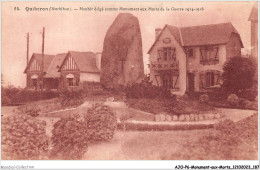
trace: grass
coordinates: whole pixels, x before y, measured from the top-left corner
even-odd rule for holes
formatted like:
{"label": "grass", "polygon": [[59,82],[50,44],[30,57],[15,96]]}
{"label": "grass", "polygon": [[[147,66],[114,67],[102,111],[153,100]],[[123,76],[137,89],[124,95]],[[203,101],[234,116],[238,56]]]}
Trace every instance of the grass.
{"label": "grass", "polygon": [[235,109],[233,108],[248,110],[258,110],[258,102],[256,101],[250,101],[246,99],[242,99],[242,97],[239,101],[239,104],[235,106],[233,106],[227,103],[226,100],[218,101],[213,101],[209,102],[209,106],[210,105],[214,107],[223,108],[228,108]]}
{"label": "grass", "polygon": [[58,98],[53,98],[55,99],[44,100],[29,102],[24,105],[17,107],[16,111],[19,112],[25,112],[26,108],[27,110],[30,109],[40,109],[39,114],[44,113],[50,112],[62,109],[64,108],[61,104],[60,99]]}
{"label": "grass", "polygon": [[113,139],[109,142],[93,144],[89,146],[89,150],[85,155],[83,159],[114,160],[258,160],[258,130],[257,114],[236,123],[231,123],[225,122],[220,124],[214,128],[208,129],[185,130],[165,131],[128,131],[126,132],[118,131]]}
{"label": "grass", "polygon": [[145,99],[127,99],[126,101],[128,106],[139,110],[156,114],[163,112],[165,112],[172,115],[191,114],[201,114],[205,113],[214,112],[215,108],[212,106],[206,104],[202,104],[197,101],[193,100],[183,100],[165,99],[161,98],[149,99],[143,98]]}
{"label": "grass", "polygon": [[[207,129],[185,130],[185,131],[176,129],[173,131],[125,131],[127,132],[117,131],[115,137],[109,142],[103,142],[90,145],[88,150],[83,159],[94,159],[101,160],[108,159],[123,160],[127,159],[134,160],[182,160],[230,160],[256,160],[258,153],[258,115],[256,114],[236,123],[226,122],[220,124],[214,128]],[[33,102],[29,104],[33,106],[42,105],[40,107],[49,106],[47,109],[51,110],[55,108],[57,104],[57,99],[52,99],[50,100]],[[197,103],[190,103],[190,109],[200,107]],[[14,107],[8,107],[7,110],[3,109],[2,112],[11,112]],[[202,107],[201,111],[209,110],[212,108]],[[142,130],[146,130],[145,127],[141,126]],[[156,99],[156,102],[161,102]],[[136,113],[137,116],[140,113]]]}

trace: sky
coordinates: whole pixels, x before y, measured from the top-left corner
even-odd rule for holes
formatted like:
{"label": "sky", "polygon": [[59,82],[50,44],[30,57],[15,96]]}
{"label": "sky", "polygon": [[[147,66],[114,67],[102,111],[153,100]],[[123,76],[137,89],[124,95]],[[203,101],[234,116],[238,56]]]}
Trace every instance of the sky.
{"label": "sky", "polygon": [[[147,67],[149,55],[147,53],[155,39],[155,28],[163,28],[166,23],[175,26],[189,26],[202,25],[231,22],[239,32],[246,51],[250,48],[250,23],[248,20],[254,2],[251,1],[247,2],[207,2],[203,1],[199,2],[103,2],[88,2],[2,2],[2,23],[1,64],[1,70],[5,84],[11,84],[15,86],[25,87],[26,83],[26,77],[23,72],[26,66],[26,51],[27,47],[26,40],[26,32],[30,33],[29,57],[34,53],[41,53],[42,43],[42,28],[45,27],[45,54],[52,54],[65,53],[69,51],[76,51],[85,52],[90,51],[95,52],[102,52],[104,38],[108,29],[116,17],[120,13],[131,13],[139,19],[142,37],[144,65],[146,74],[149,71]],[[34,7],[39,8],[62,7],[73,9],[70,11],[26,11],[26,9],[33,9]],[[105,8],[121,8],[119,7],[130,8],[147,8],[147,11],[105,11]],[[103,9],[103,11],[89,11],[75,10],[81,7],[85,8],[89,7]],[[165,9],[164,11],[152,11],[148,8],[161,8]],[[188,8],[202,9],[199,11],[187,11]],[[16,6],[20,10],[14,10]],[[170,10],[166,12],[166,6]],[[183,7],[184,11],[179,10]]]}

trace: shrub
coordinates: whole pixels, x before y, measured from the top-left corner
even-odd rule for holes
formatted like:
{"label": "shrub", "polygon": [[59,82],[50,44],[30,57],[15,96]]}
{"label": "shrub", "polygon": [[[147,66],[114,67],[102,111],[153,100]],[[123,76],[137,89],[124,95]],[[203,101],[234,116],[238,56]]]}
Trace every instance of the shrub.
{"label": "shrub", "polygon": [[51,139],[53,143],[53,148],[51,152],[51,157],[55,159],[81,159],[84,154],[87,150],[88,146],[88,143],[93,142],[104,141],[108,141],[112,139],[116,129],[117,124],[116,123],[116,117],[114,113],[109,107],[99,103],[94,105],[85,113],[81,113],[75,114],[67,118],[63,118],[54,124],[53,135]]}
{"label": "shrub", "polygon": [[44,121],[37,120],[27,115],[16,115],[2,118],[2,125],[1,123],[2,131],[1,130],[2,138],[2,159],[23,160],[46,159],[48,152],[49,141],[45,131],[46,122]]}
{"label": "shrub", "polygon": [[12,87],[6,87],[8,88],[2,87],[2,97],[1,95],[3,105],[7,105],[23,103],[31,101],[43,100],[48,99],[54,98],[58,96],[58,94],[57,92],[49,91],[44,91],[42,92],[33,90],[29,90]]}
{"label": "shrub", "polygon": [[29,115],[33,117],[35,117],[39,115],[39,112],[42,110],[38,107],[37,106],[30,108],[26,107],[26,108],[24,113]]}
{"label": "shrub", "polygon": [[66,159],[64,160],[73,159],[80,159],[84,154],[87,150],[88,146],[88,135],[87,126],[86,122],[83,121],[79,121],[74,118],[69,117],[71,118],[63,118],[54,124],[54,128],[52,131],[53,134],[51,140],[53,144],[53,147],[51,151],[51,158],[56,159]]}
{"label": "shrub", "polygon": [[237,106],[239,104],[239,100],[238,96],[234,94],[230,94],[227,99],[227,101],[230,105],[235,106]]}
{"label": "shrub", "polygon": [[199,102],[202,103],[207,104],[209,101],[209,96],[206,94],[204,94],[199,97]]}
{"label": "shrub", "polygon": [[243,91],[239,91],[238,94],[238,95],[240,98],[244,98],[252,101],[253,99],[254,101],[258,94],[258,88],[257,86],[253,86],[252,88],[247,89]]}
{"label": "shrub", "polygon": [[250,89],[254,84],[254,77],[257,70],[256,63],[252,58],[237,57],[233,57],[224,65],[223,70],[223,76],[222,74],[223,80],[223,87],[227,92],[232,93],[236,93],[245,91],[246,89]]}
{"label": "shrub", "polygon": [[171,97],[171,93],[170,90],[165,88],[152,85],[152,82],[148,80],[150,79],[146,77],[141,83],[137,83],[130,85],[128,85],[125,89],[126,93],[126,97],[129,98],[137,98],[135,99],[144,98],[154,98],[158,97],[169,98]]}
{"label": "shrub", "polygon": [[96,103],[88,110],[87,114],[84,115],[84,118],[87,123],[88,128],[89,132],[89,140],[92,141],[108,141],[112,139],[116,129],[117,124],[116,117],[115,113],[113,112],[111,108],[103,104],[97,103]]}
{"label": "shrub", "polygon": [[83,103],[84,101],[84,95],[83,90],[78,90],[68,89],[64,89],[66,90],[62,90],[61,94],[60,92],[61,101],[61,105],[64,106],[77,106]]}
{"label": "shrub", "polygon": [[218,122],[220,123],[215,124],[214,128],[225,134],[230,134],[235,132],[236,131],[236,127],[235,123],[231,120],[229,119],[227,119],[223,121]]}
{"label": "shrub", "polygon": [[4,106],[6,106],[7,104],[7,106],[11,104],[11,99],[7,96],[3,96],[1,100],[1,104]]}

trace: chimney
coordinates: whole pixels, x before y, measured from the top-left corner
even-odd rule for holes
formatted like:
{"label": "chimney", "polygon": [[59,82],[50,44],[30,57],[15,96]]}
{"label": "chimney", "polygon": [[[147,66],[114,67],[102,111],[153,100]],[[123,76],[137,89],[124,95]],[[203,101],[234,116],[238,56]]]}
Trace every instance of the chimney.
{"label": "chimney", "polygon": [[162,30],[161,28],[156,28],[155,31],[155,41],[157,39],[160,34]]}
{"label": "chimney", "polygon": [[102,53],[96,53],[96,65],[99,70],[101,70],[101,57]]}

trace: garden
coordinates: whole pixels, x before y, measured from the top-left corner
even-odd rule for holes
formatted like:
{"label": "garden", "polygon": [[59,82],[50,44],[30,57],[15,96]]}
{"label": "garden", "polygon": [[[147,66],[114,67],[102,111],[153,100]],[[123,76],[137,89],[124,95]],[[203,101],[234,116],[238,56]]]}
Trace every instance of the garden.
{"label": "garden", "polygon": [[[20,160],[66,160],[71,159],[75,160],[88,159],[135,159],[184,160],[247,159],[257,159],[258,152],[258,121],[257,90],[254,86],[253,79],[249,80],[251,72],[247,71],[247,82],[252,82],[245,86],[241,82],[239,88],[234,88],[234,82],[231,86],[224,74],[224,82],[222,91],[207,93],[186,94],[182,96],[172,95],[169,90],[158,87],[152,85],[148,78],[139,83],[133,84],[121,89],[100,89],[89,91],[83,90],[65,90],[57,92],[49,91],[40,92],[14,88],[2,88],[2,112],[1,137],[2,159],[9,160],[15,159]],[[232,121],[232,116],[225,117],[227,114],[223,108],[235,109],[240,118],[236,121]],[[228,63],[224,68],[226,75],[229,70]],[[238,72],[239,76],[245,74]]]}

